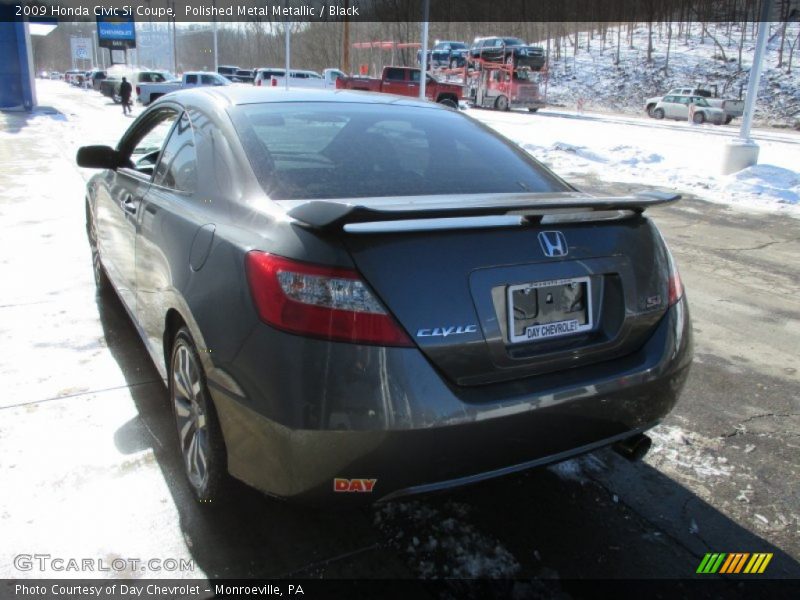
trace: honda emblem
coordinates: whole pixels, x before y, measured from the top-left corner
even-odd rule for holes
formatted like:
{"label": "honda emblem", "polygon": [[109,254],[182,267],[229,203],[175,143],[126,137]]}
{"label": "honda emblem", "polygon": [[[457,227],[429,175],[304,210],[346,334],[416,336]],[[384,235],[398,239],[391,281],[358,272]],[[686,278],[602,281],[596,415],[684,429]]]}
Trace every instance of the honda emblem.
{"label": "honda emblem", "polygon": [[543,231],[538,234],[538,238],[544,254],[548,257],[565,257],[568,253],[568,246],[565,237],[561,231]]}

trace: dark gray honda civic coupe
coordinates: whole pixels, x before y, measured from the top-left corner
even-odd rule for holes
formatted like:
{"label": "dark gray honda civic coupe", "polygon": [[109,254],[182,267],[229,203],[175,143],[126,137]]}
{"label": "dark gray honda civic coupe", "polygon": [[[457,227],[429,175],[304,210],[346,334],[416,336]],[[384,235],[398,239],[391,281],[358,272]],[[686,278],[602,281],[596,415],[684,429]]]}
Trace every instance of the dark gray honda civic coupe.
{"label": "dark gray honda civic coupe", "polygon": [[387,95],[345,91],[293,91],[228,87],[178,91],[157,100],[135,120],[115,149],[92,145],[78,151],[78,165],[102,170],[88,181],[85,209],[97,287],[117,292],[168,387],[189,484],[200,501],[219,497],[229,474],[271,495],[311,502],[380,500],[464,484],[554,462],[610,444],[632,457],[647,450],[646,431],[671,411],[683,387],[693,355],[689,311],[676,266],[655,224],[643,214],[647,207],[678,199],[663,192],[601,199],[577,191],[509,141],[464,114],[435,104]]}

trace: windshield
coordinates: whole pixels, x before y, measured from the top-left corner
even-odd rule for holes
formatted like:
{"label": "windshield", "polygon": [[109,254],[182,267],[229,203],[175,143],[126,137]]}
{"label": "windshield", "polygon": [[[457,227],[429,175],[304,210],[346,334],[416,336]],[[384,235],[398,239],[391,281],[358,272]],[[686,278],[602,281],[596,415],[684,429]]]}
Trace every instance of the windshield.
{"label": "windshield", "polygon": [[522,150],[471,119],[457,112],[427,108],[335,102],[309,102],[305,103],[268,103],[236,106],[231,109],[231,115],[255,173],[266,193],[274,200],[292,200],[493,193],[556,192],[569,191],[568,187]]}
{"label": "windshield", "polygon": [[518,38],[504,38],[503,42],[507,45],[512,46],[518,46],[525,45],[524,41]]}

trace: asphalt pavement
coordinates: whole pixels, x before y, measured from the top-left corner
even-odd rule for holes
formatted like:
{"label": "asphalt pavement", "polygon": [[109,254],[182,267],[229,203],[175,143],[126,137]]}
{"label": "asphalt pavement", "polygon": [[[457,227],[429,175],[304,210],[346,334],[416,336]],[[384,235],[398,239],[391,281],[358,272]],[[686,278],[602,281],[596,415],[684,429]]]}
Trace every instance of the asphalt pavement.
{"label": "asphalt pavement", "polygon": [[[173,558],[193,561],[193,568],[174,572],[123,570],[119,575],[189,577],[430,577],[473,576],[658,578],[691,577],[706,552],[774,552],[766,577],[800,577],[800,380],[797,363],[800,334],[800,230],[797,220],[734,209],[692,198],[651,211],[676,255],[690,303],[695,330],[696,360],[680,404],[653,433],[654,449],[644,462],[631,464],[607,449],[551,468],[539,469],[461,489],[352,512],[315,511],[272,500],[234,481],[227,502],[198,506],[184,484],[166,392],[119,300],[95,295],[84,227],[83,174],[73,165],[74,150],[83,143],[112,143],[130,122],[119,108],[94,92],[71,89],[59,81],[39,86],[40,103],[46,107],[31,115],[0,113],[0,364],[0,540],[0,577],[76,576],[51,569],[24,571],[13,559],[20,554],[105,558]],[[626,189],[609,181],[580,181],[583,187],[611,193]]]}

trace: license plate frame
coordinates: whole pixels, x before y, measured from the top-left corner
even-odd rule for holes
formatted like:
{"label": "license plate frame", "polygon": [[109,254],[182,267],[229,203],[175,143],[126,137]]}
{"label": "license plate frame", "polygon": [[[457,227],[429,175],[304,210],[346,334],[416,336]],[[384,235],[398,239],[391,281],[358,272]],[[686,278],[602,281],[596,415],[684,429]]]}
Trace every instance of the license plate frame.
{"label": "license plate frame", "polygon": [[[594,317],[592,309],[591,278],[587,276],[583,276],[518,284],[507,286],[506,297],[508,340],[511,345],[557,339],[582,333],[591,330],[594,325]],[[575,283],[585,285],[583,292],[585,323],[581,324],[578,318],[527,325],[520,336],[515,333],[514,293],[520,290],[537,289],[537,312],[538,310],[538,289],[543,288],[566,285]]]}

